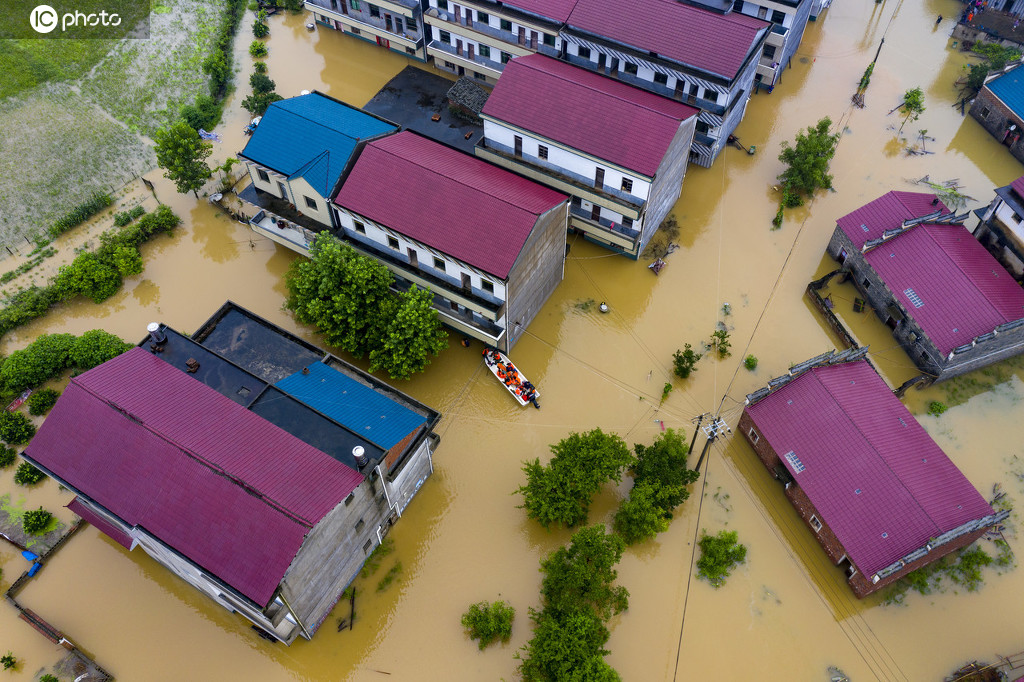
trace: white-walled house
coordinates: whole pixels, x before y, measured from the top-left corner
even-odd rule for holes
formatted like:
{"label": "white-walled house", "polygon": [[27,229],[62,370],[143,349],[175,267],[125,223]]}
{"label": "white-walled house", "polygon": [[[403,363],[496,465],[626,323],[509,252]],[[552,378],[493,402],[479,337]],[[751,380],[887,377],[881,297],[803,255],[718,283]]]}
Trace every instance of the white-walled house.
{"label": "white-walled house", "polygon": [[736,0],[733,9],[746,15],[773,22],[759,59],[754,82],[770,91],[777,84],[800,44],[815,0]]}
{"label": "white-walled house", "polygon": [[[679,197],[697,121],[698,109],[538,54],[514,59],[507,67],[483,109],[484,136],[476,147],[476,155],[572,196],[569,225],[587,238],[636,259]],[[559,107],[550,106],[557,99]]]}
{"label": "white-walled house", "polygon": [[996,196],[987,208],[975,211],[981,221],[974,230],[974,235],[1018,281],[1024,282],[1024,177],[1015,179],[1011,184],[995,190]]}
{"label": "white-walled house", "polygon": [[415,284],[434,293],[434,305],[445,325],[503,351],[510,350],[563,277],[568,198],[563,194],[411,132],[406,131],[366,144],[333,200],[339,235],[359,252],[379,260],[395,274],[399,288]]}
{"label": "white-walled house", "polygon": [[419,0],[375,0],[371,2],[364,0],[305,0],[305,8],[312,13],[314,21],[319,25],[334,29],[354,37],[374,43],[381,47],[420,61],[426,61],[425,42],[422,8]]}
{"label": "white-walled house", "polygon": [[257,232],[287,246],[304,242],[316,231],[333,228],[329,199],[356,151],[365,141],[396,132],[399,126],[315,91],[308,94],[279,101],[270,105],[239,157],[245,164],[252,183],[238,194],[252,214],[250,223]]}

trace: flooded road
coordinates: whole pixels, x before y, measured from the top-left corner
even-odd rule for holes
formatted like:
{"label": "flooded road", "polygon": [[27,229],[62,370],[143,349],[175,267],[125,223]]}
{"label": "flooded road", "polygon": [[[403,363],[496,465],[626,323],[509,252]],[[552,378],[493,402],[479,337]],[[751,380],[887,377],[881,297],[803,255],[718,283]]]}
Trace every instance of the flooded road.
{"label": "flooded road", "polygon": [[[747,392],[837,343],[803,295],[806,283],[836,267],[822,255],[837,218],[891,189],[920,190],[908,180],[958,178],[978,209],[1024,168],[974,122],[950,107],[958,96],[952,85],[969,59],[949,46],[950,20],[935,28],[935,15],[956,16],[956,1],[841,0],[808,26],[802,47],[774,93],[754,96],[737,134],[756,154],[727,149],[711,169],[690,168],[676,209],[682,247],[657,278],[645,266],[575,240],[560,286],[514,350],[514,359],[544,392],[543,410],[520,410],[481,366],[479,349],[454,345],[402,389],[444,413],[435,473],[392,532],[396,548],[375,575],[359,581],[355,629],[337,633],[334,621],[349,614],[342,604],[311,642],[272,646],[139,552],[128,553],[89,527],[74,538],[21,593],[22,603],[45,616],[121,680],[494,680],[515,678],[514,652],[530,638],[527,608],[538,605],[538,560],[568,539],[569,532],[546,532],[517,509],[522,460],[540,455],[571,431],[601,427],[635,443],[651,443],[664,425],[692,432],[695,415],[715,411],[734,426]],[[826,666],[837,665],[853,680],[938,680],[964,662],[1024,650],[1024,615],[1006,606],[1009,597],[1024,592],[1024,571],[989,572],[979,593],[909,594],[904,606],[883,606],[877,598],[858,601],[741,436],[716,441],[701,481],[666,533],[625,553],[618,579],[631,593],[629,610],[612,620],[609,661],[626,680],[749,679],[827,680]],[[142,247],[147,269],[102,306],[80,301],[3,338],[5,353],[42,333],[103,327],[133,342],[154,319],[191,332],[228,298],[315,342],[321,340],[282,311],[284,272],[294,256],[230,220],[206,202],[175,194],[170,184],[153,172],[158,196],[186,220],[179,232]],[[967,381],[909,392],[905,402],[984,496],[999,482],[1016,504],[1024,501],[1023,371],[1018,363]],[[374,46],[321,28],[307,33],[302,16],[272,17],[270,74],[285,97],[313,88],[360,106],[408,62]],[[780,144],[827,114],[845,131],[832,167],[836,190],[788,212],[781,230],[771,231]],[[693,545],[702,528],[737,530],[749,557],[719,591],[693,578]],[[913,374],[911,364],[876,317],[852,313],[852,293],[836,290],[837,312],[864,343],[893,387]],[[501,597],[518,609],[511,643],[481,652],[463,633],[458,619],[469,603]],[[731,330],[732,355],[724,360],[709,356],[659,405],[675,349],[707,340],[719,320]],[[0,610],[4,644],[26,662],[11,679],[30,679],[60,654],[6,608]],[[925,91],[926,112],[903,132],[911,139],[927,128],[935,155],[906,156],[892,129],[903,91],[918,86]],[[219,130],[224,137],[214,161],[241,150],[246,116],[236,105]],[[863,109],[850,109],[850,96],[888,28]],[[29,503],[54,509],[68,497],[51,480],[29,493]],[[590,522],[608,522],[627,484],[599,496]],[[25,568],[22,558],[0,546],[4,587]],[[378,594],[377,581],[396,562],[402,563],[399,581]],[[924,414],[931,399],[955,405],[939,418]],[[741,365],[747,353],[760,359],[753,373]],[[603,316],[587,301],[606,301],[612,312]],[[7,475],[0,492],[21,496]]]}

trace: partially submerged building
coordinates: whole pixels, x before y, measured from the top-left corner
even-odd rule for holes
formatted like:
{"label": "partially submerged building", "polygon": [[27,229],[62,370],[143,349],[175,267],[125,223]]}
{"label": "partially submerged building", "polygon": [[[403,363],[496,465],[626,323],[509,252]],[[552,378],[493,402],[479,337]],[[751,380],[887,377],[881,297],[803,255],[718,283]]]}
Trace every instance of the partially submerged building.
{"label": "partially submerged building", "polygon": [[1024,162],[1024,141],[1021,136],[1024,131],[1024,69],[1018,66],[1009,71],[990,77],[979,92],[968,111],[986,130],[1002,144],[1008,147],[1012,155],[1020,161]]}
{"label": "partially submerged building", "polygon": [[305,0],[305,8],[311,12],[316,23],[377,45],[421,62],[426,61],[425,42],[422,7],[419,0],[376,0],[372,3],[362,0]]}
{"label": "partially submerged building", "polygon": [[740,0],[734,4],[735,11],[773,22],[759,60],[754,82],[760,86],[767,87],[770,92],[779,81],[783,72],[789,65],[801,42],[808,20],[818,14],[812,7],[818,1],[820,10],[820,0]]}
{"label": "partially submerged building", "polygon": [[772,380],[767,387],[749,396],[738,427],[771,474],[784,485],[786,496],[822,546],[833,563],[842,568],[854,593],[859,599],[973,542],[1009,515],[1008,509],[996,513],[890,390],[862,355],[867,348],[835,354],[829,353],[797,366],[789,375]]}
{"label": "partially submerged building", "polygon": [[252,183],[239,193],[251,216],[250,225],[260,234],[286,246],[309,240],[316,232],[334,227],[328,202],[347,167],[365,142],[398,131],[398,125],[315,91],[310,93],[272,103],[239,156],[246,166]]}
{"label": "partially submerged building", "polygon": [[699,112],[695,108],[539,54],[511,60],[483,108],[484,136],[477,146],[476,155],[572,196],[569,225],[592,241],[637,259],[680,195]]}
{"label": "partially submerged building", "polygon": [[987,208],[976,211],[980,221],[973,232],[975,236],[989,251],[1014,277],[1019,282],[1024,281],[1024,177],[1020,177],[1009,185],[995,189],[996,196]]}
{"label": "partially submerged building", "polygon": [[72,379],[23,456],[77,495],[69,508],[127,549],[138,548],[228,610],[241,614],[267,635],[289,644],[299,635],[311,639],[362,565],[431,473],[438,413],[352,366],[229,302],[190,337],[155,322],[139,347]]}
{"label": "partially submerged building", "polygon": [[893,335],[919,369],[932,381],[942,381],[1024,352],[1024,290],[962,224],[967,215],[953,216],[934,194],[892,191],[839,219],[827,250],[881,320],[893,330]]}
{"label": "partially submerged building", "polygon": [[503,351],[510,350],[563,277],[568,196],[408,131],[367,144],[332,201],[340,236],[362,254],[380,261],[395,274],[399,288],[414,284],[434,293],[434,306],[447,326]]}

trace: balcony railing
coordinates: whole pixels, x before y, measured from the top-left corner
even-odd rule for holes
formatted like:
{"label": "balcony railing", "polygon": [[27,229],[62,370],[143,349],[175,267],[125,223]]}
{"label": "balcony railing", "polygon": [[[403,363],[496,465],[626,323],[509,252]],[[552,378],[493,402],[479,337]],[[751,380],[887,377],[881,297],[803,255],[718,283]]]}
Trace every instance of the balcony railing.
{"label": "balcony railing", "polygon": [[[348,13],[343,13],[340,9],[340,5],[336,7],[332,6],[331,0],[305,0],[306,6],[314,6],[322,10],[328,11],[342,19],[350,20],[417,43],[421,38],[419,28],[414,19],[403,16],[392,15],[390,28],[383,15],[376,17],[372,17],[368,9],[355,10],[348,6]],[[403,31],[396,31],[396,21],[399,17],[402,21]],[[366,8],[366,3],[360,6]]]}
{"label": "balcony railing", "polygon": [[540,158],[524,155],[516,155],[512,148],[489,139],[480,141],[487,148],[521,164],[532,167],[536,170],[579,188],[581,194],[593,194],[600,195],[617,203],[626,204],[636,212],[647,202],[641,198],[607,185],[596,186],[593,179],[574,173]]}
{"label": "balcony railing", "polygon": [[589,212],[577,206],[570,206],[570,213],[577,218],[581,218],[596,226],[599,226],[615,234],[623,236],[634,241],[640,236],[640,231],[635,229],[623,226],[621,223],[615,223],[604,218],[599,218],[595,220]]}
{"label": "balcony railing", "polygon": [[463,49],[461,53],[452,45],[437,40],[433,40],[428,44],[428,48],[432,48],[446,53],[463,60],[470,64],[478,65],[493,72],[490,76],[497,78],[503,70],[504,65],[491,59],[481,57],[476,51],[471,59],[467,49]]}
{"label": "balcony railing", "polygon": [[424,16],[468,29],[479,34],[510,45],[517,45],[525,49],[536,51],[543,42],[538,31],[538,41],[530,41],[530,31],[526,31],[524,41],[520,42],[518,34],[485,24],[468,20],[468,16],[461,16],[460,21],[456,22],[454,13],[447,10],[441,11],[436,8],[429,8]]}

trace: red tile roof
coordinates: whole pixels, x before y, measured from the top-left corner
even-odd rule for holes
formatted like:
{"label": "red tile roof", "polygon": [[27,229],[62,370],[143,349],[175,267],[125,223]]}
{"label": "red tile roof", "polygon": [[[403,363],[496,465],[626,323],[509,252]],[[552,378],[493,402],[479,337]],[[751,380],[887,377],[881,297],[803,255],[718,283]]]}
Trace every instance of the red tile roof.
{"label": "red tile roof", "polygon": [[540,215],[566,201],[566,196],[493,165],[410,132],[406,131],[372,142],[366,146],[334,200],[338,205],[505,280],[523,248]]}
{"label": "red tile roof", "polygon": [[643,52],[653,52],[673,60],[728,79],[735,78],[761,32],[768,28],[769,22],[735,12],[721,14],[672,0],[643,0],[626,4],[612,0],[578,0],[567,21],[568,26],[629,45]]}
{"label": "red tile roof", "polygon": [[[965,523],[994,513],[990,506],[925,431],[865,360],[810,370],[747,409],[750,417],[820,514],[820,518],[831,528],[854,564],[867,577],[889,565],[938,536]],[[802,470],[784,457],[790,451],[799,460]]]}
{"label": "red tile roof", "polygon": [[310,528],[342,501],[364,477],[138,347],[72,380],[25,453],[81,493],[130,524],[142,528],[263,607],[269,602]]}
{"label": "red tile roof", "polygon": [[507,64],[483,110],[484,114],[630,170],[653,178],[682,122],[699,113],[697,109],[539,54],[515,58]]}
{"label": "red tile roof", "polygon": [[952,212],[932,193],[891,191],[837,220],[837,224],[850,239],[856,248],[861,248],[865,242],[882,237],[884,231],[901,227],[903,221],[928,215],[938,210],[945,214]]}
{"label": "red tile roof", "polygon": [[918,225],[867,252],[865,258],[914,320],[944,354],[1005,323],[1024,318],[1024,291],[1011,276],[962,225]]}
{"label": "red tile roof", "polygon": [[548,18],[561,23],[565,22],[576,3],[576,0],[511,0],[513,1],[503,3],[506,7],[517,8],[532,14]]}

